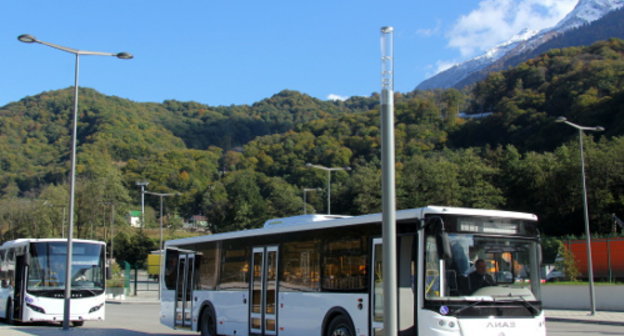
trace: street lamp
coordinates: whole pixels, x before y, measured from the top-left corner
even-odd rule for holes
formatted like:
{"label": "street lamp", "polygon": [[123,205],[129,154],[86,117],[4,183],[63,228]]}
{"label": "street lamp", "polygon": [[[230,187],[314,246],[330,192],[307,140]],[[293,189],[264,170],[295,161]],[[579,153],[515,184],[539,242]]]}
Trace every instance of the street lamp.
{"label": "street lamp", "polygon": [[78,91],[79,65],[80,55],[113,56],[122,59],[133,59],[132,55],[126,52],[114,53],[90,51],[80,50],[66,47],[36,39],[33,35],[23,34],[18,36],[18,40],[25,43],[37,43],[70,53],[75,55],[74,97],[72,133],[70,161],[71,161],[70,168],[69,222],[68,226],[67,245],[66,272],[65,277],[66,281],[65,285],[63,329],[66,330],[69,328],[70,302],[71,294],[71,271],[73,247],[72,237],[73,233],[74,217],[74,198],[75,192],[76,158],[77,127],[78,115]]}
{"label": "street lamp", "polygon": [[155,195],[160,197],[160,239],[159,250],[163,250],[163,198],[169,196],[176,196],[180,194],[178,193],[160,193],[148,191],[144,191],[145,194]]}
{"label": "street lamp", "polygon": [[331,172],[334,171],[350,171],[352,167],[325,167],[325,166],[308,163],[306,163],[306,166],[309,167],[322,170],[327,171],[327,215],[331,214],[331,206],[330,202],[331,194]]}
{"label": "street lamp", "polygon": [[568,121],[565,117],[561,116],[556,119],[556,122],[563,123],[575,128],[579,131],[580,157],[581,165],[581,173],[583,200],[584,219],[586,238],[587,259],[588,267],[589,290],[591,310],[591,315],[595,315],[596,311],[594,281],[591,248],[591,240],[589,222],[588,208],[587,193],[585,171],[583,140],[584,131],[598,131],[596,132],[604,131],[604,128],[600,126],[591,127],[581,126]]}
{"label": "street lamp", "polygon": [[143,229],[145,221],[144,220],[144,211],[145,213],[144,204],[144,199],[145,187],[150,183],[146,181],[138,181],[137,180],[136,185],[141,187],[141,223],[140,228]]}
{"label": "street lamp", "polygon": [[304,206],[304,215],[308,214],[307,213],[307,192],[314,191],[319,191],[322,189],[320,188],[303,188],[303,192],[304,200],[303,198]]}
{"label": "street lamp", "polygon": [[396,189],[395,182],[396,178],[395,155],[394,113],[394,29],[391,25],[380,28],[381,64],[381,93],[380,98],[381,132],[382,200],[382,227],[383,265],[382,269],[383,279],[383,297],[384,335],[398,335],[398,330],[397,263],[396,253],[397,249],[396,224]]}

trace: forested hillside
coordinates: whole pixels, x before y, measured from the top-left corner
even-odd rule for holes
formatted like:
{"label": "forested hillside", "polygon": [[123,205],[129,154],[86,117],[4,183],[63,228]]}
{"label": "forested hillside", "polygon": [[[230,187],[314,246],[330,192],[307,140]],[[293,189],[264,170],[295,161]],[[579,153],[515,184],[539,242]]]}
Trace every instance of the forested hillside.
{"label": "forested hillside", "polygon": [[[284,91],[252,105],[214,107],[192,102],[138,103],[83,88],[80,93],[80,107],[76,228],[78,236],[105,239],[101,235],[110,222],[111,203],[115,203],[115,224],[123,231],[127,210],[140,208],[140,193],[135,181],[148,180],[148,189],[157,192],[180,192],[180,196],[167,198],[167,213],[187,218],[200,213],[207,216],[213,232],[256,227],[268,218],[303,214],[303,188],[325,188],[326,173],[306,166],[308,162],[331,167],[351,166],[351,170],[332,173],[332,213],[357,214],[381,211],[378,95],[355,97],[343,102],[321,101],[296,91]],[[603,134],[588,134],[585,145],[592,231],[604,234],[612,232],[611,213],[624,215],[624,42],[613,39],[584,48],[556,49],[507,71],[493,74],[466,93],[455,90],[421,91],[395,94],[398,208],[418,207],[430,204],[456,206],[497,208],[538,213],[543,231],[550,235],[580,234],[583,230],[577,131],[554,121],[560,114],[577,123],[590,126],[601,125],[607,129]],[[67,194],[69,139],[72,92],[68,88],[28,97],[0,108],[0,231],[5,239],[22,236],[59,236]],[[325,212],[325,190],[307,193],[308,211]],[[158,198],[146,196],[148,225],[155,225]],[[177,227],[181,221],[167,217],[166,226]],[[465,118],[460,117],[490,112],[489,117]]]}

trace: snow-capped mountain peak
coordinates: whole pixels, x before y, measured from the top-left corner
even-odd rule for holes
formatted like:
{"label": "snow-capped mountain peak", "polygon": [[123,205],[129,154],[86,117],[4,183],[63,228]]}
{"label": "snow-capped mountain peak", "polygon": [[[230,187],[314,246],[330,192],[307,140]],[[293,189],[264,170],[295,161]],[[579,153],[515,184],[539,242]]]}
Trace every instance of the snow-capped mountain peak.
{"label": "snow-capped mountain peak", "polygon": [[452,67],[435,75],[419,84],[416,88],[421,90],[440,88],[461,87],[469,77],[473,77],[478,73],[484,74],[490,71],[498,70],[496,64],[513,57],[530,52],[553,38],[570,30],[588,24],[601,18],[610,12],[620,8],[624,5],[624,0],[579,0],[575,8],[558,23],[554,26],[538,32],[527,29],[521,31],[505,42],[498,45],[479,56]]}
{"label": "snow-capped mountain peak", "polygon": [[609,12],[624,6],[624,0],[579,0],[579,1],[575,8],[555,26],[551,30],[567,30],[578,27],[584,24],[590,23],[599,19]]}

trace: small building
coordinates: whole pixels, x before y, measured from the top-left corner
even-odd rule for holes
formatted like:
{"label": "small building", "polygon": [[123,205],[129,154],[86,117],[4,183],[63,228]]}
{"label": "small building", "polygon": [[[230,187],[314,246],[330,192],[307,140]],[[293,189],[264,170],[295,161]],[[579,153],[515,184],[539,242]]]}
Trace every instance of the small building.
{"label": "small building", "polygon": [[139,210],[130,210],[128,214],[128,221],[131,227],[140,228],[141,226],[141,211]]}
{"label": "small building", "polygon": [[185,229],[200,229],[202,230],[207,229],[208,225],[208,219],[206,216],[200,215],[194,215],[189,218],[188,222],[185,223],[184,226]]}

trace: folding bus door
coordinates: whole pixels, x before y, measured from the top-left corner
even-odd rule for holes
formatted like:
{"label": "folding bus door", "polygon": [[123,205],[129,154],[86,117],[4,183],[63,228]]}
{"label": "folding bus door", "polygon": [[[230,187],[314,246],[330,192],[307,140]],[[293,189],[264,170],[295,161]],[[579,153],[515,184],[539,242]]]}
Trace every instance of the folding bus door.
{"label": "folding bus door", "polygon": [[373,250],[372,259],[372,266],[373,270],[370,275],[371,287],[371,300],[370,298],[371,306],[370,312],[371,328],[371,335],[376,336],[384,335],[383,322],[384,299],[383,294],[383,269],[382,238],[377,238],[373,240],[372,252]]}
{"label": "folding bus door", "polygon": [[250,295],[249,308],[250,334],[255,335],[277,335],[277,284],[278,246],[269,246],[267,247],[257,247],[253,249],[252,262],[252,267]]}
{"label": "folding bus door", "polygon": [[192,325],[192,294],[194,274],[195,258],[194,253],[184,252],[180,251],[178,258],[177,279],[176,283],[175,306],[175,327],[190,328]]}
{"label": "folding bus door", "polygon": [[27,278],[27,267],[25,259],[25,255],[16,255],[15,276],[15,281],[13,303],[13,319],[21,321],[23,317],[24,296]]}

